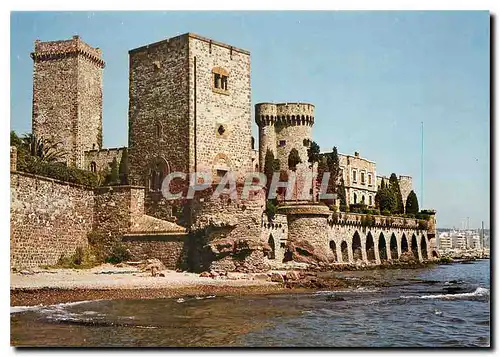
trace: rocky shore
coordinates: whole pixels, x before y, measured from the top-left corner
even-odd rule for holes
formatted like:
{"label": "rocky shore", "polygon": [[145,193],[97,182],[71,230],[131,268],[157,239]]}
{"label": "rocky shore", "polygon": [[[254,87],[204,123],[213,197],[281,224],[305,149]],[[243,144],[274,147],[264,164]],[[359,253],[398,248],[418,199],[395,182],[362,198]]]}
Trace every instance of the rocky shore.
{"label": "rocky shore", "polygon": [[[353,283],[346,279],[335,277],[335,272],[358,270],[416,268],[431,264],[413,261],[393,263],[389,262],[376,266],[367,264],[347,265],[325,265],[306,268],[298,265],[296,270],[274,270],[264,273],[206,272],[200,274],[165,270],[159,261],[149,260],[145,262],[115,265],[106,264],[90,269],[43,269],[11,273],[11,306],[23,306],[42,305],[100,299],[133,299],[170,298],[191,295],[201,296],[208,295],[229,295],[285,293],[325,289],[331,290],[349,288]],[[357,280],[356,286],[374,286],[374,282],[370,280]]]}

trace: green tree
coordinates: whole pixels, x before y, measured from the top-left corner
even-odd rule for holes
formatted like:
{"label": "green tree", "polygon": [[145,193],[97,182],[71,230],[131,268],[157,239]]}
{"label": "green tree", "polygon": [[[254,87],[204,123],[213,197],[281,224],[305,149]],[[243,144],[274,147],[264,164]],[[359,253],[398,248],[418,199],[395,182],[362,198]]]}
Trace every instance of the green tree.
{"label": "green tree", "polygon": [[[296,172],[297,168],[297,165],[301,163],[302,161],[300,157],[297,149],[293,148],[292,149],[289,154],[288,159],[288,165],[289,169],[295,172]],[[297,179],[295,179],[295,187],[296,201],[298,201],[297,183]]]}
{"label": "green tree", "polygon": [[[55,162],[60,160],[65,157],[65,151],[58,148],[57,144],[47,139],[41,138],[43,137],[38,137],[34,134],[25,134],[21,140],[21,145],[31,156],[35,157],[38,161],[47,162]],[[12,140],[12,134],[11,137]]]}
{"label": "green tree", "polygon": [[388,187],[385,187],[380,189],[378,193],[379,197],[378,196],[379,202],[379,208],[381,212],[385,211],[389,211],[391,213],[396,213],[397,205],[397,200],[395,194],[392,189]]}
{"label": "green tree", "polygon": [[10,133],[10,145],[13,146],[20,147],[22,144],[22,139],[16,134],[14,130],[13,129]]}
{"label": "green tree", "polygon": [[343,177],[340,177],[340,183],[337,188],[336,190],[337,198],[340,202],[340,211],[345,212],[346,212],[348,208],[347,203],[346,196],[346,192],[345,185]]}
{"label": "green tree", "polygon": [[375,207],[379,209],[380,209],[380,191],[385,188],[385,183],[384,178],[382,178],[381,183],[377,190],[377,192],[374,199],[375,201]]}
{"label": "green tree", "polygon": [[396,201],[396,205],[395,210],[391,212],[393,213],[398,213],[403,214],[404,212],[404,208],[402,196],[399,184],[399,181],[395,173],[392,173],[389,180],[389,186],[390,188],[394,193]]}
{"label": "green tree", "polygon": [[405,212],[408,214],[418,214],[419,210],[419,206],[417,196],[413,190],[409,193],[406,202]]}
{"label": "green tree", "polygon": [[266,177],[266,186],[268,190],[270,186],[272,179],[274,173],[279,171],[280,167],[280,163],[279,160],[274,158],[274,156],[273,152],[269,149],[267,149],[265,157],[264,165],[264,169],[263,171]]}
{"label": "green tree", "polygon": [[[314,182],[314,164],[319,162],[321,160],[320,149],[319,145],[316,142],[312,141],[307,151],[308,157],[308,161],[310,164],[312,175],[312,180],[311,184],[312,184],[311,188],[315,187]],[[318,174],[317,181],[321,182],[321,178]],[[313,194],[312,200],[315,201],[314,195]],[[313,192],[314,193],[314,189]]]}
{"label": "green tree", "polygon": [[119,180],[121,185],[128,185],[129,183],[128,179],[129,175],[128,153],[128,149],[125,147],[123,151],[119,166]]}
{"label": "green tree", "polygon": [[108,176],[107,175],[106,184],[109,185],[115,185],[119,184],[119,170],[117,161],[115,157],[111,163],[110,166],[110,172]]}

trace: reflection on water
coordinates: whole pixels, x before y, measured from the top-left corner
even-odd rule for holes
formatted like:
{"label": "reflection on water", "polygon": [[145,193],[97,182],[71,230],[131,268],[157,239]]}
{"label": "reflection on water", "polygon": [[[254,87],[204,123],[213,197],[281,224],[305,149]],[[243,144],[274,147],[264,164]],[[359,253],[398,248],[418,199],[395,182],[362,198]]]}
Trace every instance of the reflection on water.
{"label": "reflection on water", "polygon": [[302,294],[232,297],[204,297],[188,296],[181,299],[129,300],[99,301],[57,305],[32,309],[15,309],[11,314],[11,344],[19,346],[237,346],[295,346],[368,347],[372,346],[395,347],[424,346],[448,347],[463,346],[489,346],[490,317],[489,280],[489,260],[467,265],[451,265],[419,270],[392,270],[336,273],[354,280],[369,277],[385,286],[378,288],[359,288],[334,292],[324,291]]}

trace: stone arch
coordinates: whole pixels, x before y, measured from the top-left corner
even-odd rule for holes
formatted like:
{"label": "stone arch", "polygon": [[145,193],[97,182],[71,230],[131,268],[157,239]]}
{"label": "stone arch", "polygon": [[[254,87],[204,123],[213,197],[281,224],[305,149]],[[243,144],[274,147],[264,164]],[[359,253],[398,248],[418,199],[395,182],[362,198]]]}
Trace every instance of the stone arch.
{"label": "stone arch", "polygon": [[405,233],[403,233],[401,241],[401,253],[406,252],[410,251],[408,241],[406,236]]}
{"label": "stone arch", "polygon": [[399,252],[397,239],[394,233],[391,234],[390,245],[390,251],[391,259],[399,259]]}
{"label": "stone arch", "polygon": [[164,179],[171,171],[170,165],[166,159],[162,157],[154,159],[151,163],[150,167],[149,182],[148,186],[150,190],[155,191],[160,191]]}
{"label": "stone arch", "polygon": [[384,236],[382,232],[381,232],[378,239],[378,245],[379,257],[380,261],[385,261],[388,259],[388,255],[385,237]]}
{"label": "stone arch", "polygon": [[428,248],[426,239],[425,235],[422,235],[421,239],[420,246],[421,251],[422,259],[425,260],[429,258],[428,253]]}
{"label": "stone arch", "polygon": [[341,255],[340,257],[342,262],[348,263],[349,261],[348,245],[346,241],[344,240],[343,240],[340,245],[341,251]]}
{"label": "stone arch", "polygon": [[376,261],[376,257],[374,240],[372,235],[371,232],[368,232],[366,239],[366,250],[367,260],[370,261]]}
{"label": "stone arch", "polygon": [[416,259],[420,258],[419,257],[418,250],[418,243],[415,234],[413,234],[411,240],[411,252]]}
{"label": "stone arch", "polygon": [[270,234],[268,239],[268,243],[271,248],[271,250],[268,254],[268,258],[271,259],[275,259],[276,248],[274,239],[272,234]]}
{"label": "stone arch", "polygon": [[329,244],[330,249],[333,256],[333,261],[336,262],[337,260],[336,244],[334,240],[331,240]]}
{"label": "stone arch", "polygon": [[363,256],[362,252],[362,248],[361,239],[359,234],[357,230],[353,235],[352,244],[353,259],[354,261],[358,260],[362,260]]}

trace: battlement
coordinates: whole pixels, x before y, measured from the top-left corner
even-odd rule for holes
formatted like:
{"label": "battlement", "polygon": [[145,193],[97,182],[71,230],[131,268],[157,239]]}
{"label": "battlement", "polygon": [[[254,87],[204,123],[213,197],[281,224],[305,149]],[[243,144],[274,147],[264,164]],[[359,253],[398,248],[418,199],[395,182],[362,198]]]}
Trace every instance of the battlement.
{"label": "battlement", "polygon": [[35,49],[30,55],[35,62],[79,55],[90,60],[101,68],[105,68],[105,63],[102,57],[102,52],[100,48],[94,48],[81,40],[79,36],[75,35],[72,39],[68,40],[50,41],[43,42],[39,40],[35,40]]}
{"label": "battlement", "polygon": [[139,52],[153,48],[162,45],[167,44],[171,41],[173,41],[191,38],[209,43],[211,47],[212,45],[221,47],[229,49],[231,52],[233,51],[248,55],[250,55],[249,51],[220,42],[211,39],[192,33],[187,33],[169,38],[156,42],[146,45],[130,50],[129,51],[129,55],[134,53]]}
{"label": "battlement", "polygon": [[255,107],[255,114],[256,122],[259,126],[276,125],[305,125],[312,126],[314,123],[314,117],[315,105],[308,103],[258,103]]}

